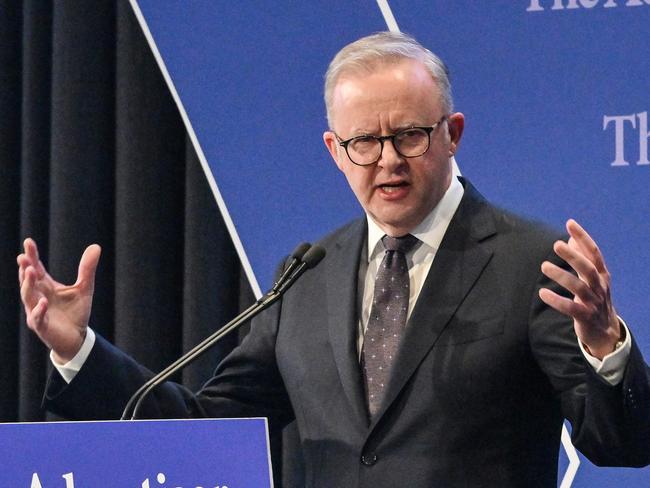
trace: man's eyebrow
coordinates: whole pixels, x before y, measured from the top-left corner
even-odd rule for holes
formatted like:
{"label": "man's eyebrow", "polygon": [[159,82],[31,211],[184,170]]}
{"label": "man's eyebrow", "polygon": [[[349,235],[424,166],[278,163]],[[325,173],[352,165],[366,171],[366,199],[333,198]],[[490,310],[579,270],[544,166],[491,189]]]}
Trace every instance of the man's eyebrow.
{"label": "man's eyebrow", "polygon": [[[416,122],[410,121],[405,123],[400,124],[391,128],[391,131],[387,134],[393,134],[400,131],[411,128],[416,127],[425,127],[428,125]],[[350,132],[352,135],[349,137],[372,136],[381,136],[382,134],[378,133],[378,131],[362,129],[363,128],[353,128]]]}
{"label": "man's eyebrow", "polygon": [[350,137],[356,137],[372,135],[376,135],[376,131],[369,130],[360,128],[354,128],[349,132],[351,133]]}
{"label": "man's eyebrow", "polygon": [[407,123],[401,124],[393,128],[395,132],[415,127],[419,127],[424,125],[419,123],[413,122],[409,122]]}

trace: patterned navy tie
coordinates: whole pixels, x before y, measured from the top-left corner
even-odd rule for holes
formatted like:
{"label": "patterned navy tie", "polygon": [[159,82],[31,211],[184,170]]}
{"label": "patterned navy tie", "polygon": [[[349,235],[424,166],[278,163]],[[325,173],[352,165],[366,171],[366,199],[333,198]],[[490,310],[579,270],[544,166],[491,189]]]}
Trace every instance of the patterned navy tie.
{"label": "patterned navy tie", "polygon": [[403,330],[406,323],[409,300],[409,276],[405,255],[420,241],[410,234],[399,238],[384,236],[382,239],[386,252],[376,277],[373,302],[362,349],[362,360],[368,407],[371,419],[375,414],[380,405],[387,387],[392,365],[397,353]]}

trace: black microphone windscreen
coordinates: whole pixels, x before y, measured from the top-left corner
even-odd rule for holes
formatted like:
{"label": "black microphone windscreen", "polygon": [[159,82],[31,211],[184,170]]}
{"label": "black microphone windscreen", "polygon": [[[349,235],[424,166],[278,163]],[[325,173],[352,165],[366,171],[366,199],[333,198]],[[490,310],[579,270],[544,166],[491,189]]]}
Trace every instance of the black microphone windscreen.
{"label": "black microphone windscreen", "polygon": [[306,264],[307,268],[312,268],[318,264],[325,256],[326,252],[324,248],[318,245],[314,245],[305,253],[302,260]]}
{"label": "black microphone windscreen", "polygon": [[311,244],[306,242],[302,242],[295,248],[291,255],[291,258],[301,260],[307,251],[311,248]]}

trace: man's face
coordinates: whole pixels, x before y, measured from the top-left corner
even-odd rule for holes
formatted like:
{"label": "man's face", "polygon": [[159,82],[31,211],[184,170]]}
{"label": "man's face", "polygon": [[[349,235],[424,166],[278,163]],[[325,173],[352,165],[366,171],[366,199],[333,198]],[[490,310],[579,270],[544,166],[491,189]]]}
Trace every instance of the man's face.
{"label": "man's face", "polygon": [[[414,158],[404,158],[397,153],[390,141],[385,141],[382,156],[377,163],[362,167],[352,163],[332,132],[328,131],[323,134],[324,141],[338,167],[345,175],[349,184],[363,208],[386,233],[392,236],[404,235],[416,227],[438,203],[451,182],[452,170],[450,158],[455,152],[462,133],[464,120],[462,113],[454,113],[431,133],[431,145],[425,154]],[[333,128],[342,140],[361,135],[390,135],[400,130],[414,126],[432,126],[445,115],[440,100],[440,92],[430,74],[420,62],[406,59],[392,64],[380,64],[369,74],[342,74],[335,85],[331,106]]]}

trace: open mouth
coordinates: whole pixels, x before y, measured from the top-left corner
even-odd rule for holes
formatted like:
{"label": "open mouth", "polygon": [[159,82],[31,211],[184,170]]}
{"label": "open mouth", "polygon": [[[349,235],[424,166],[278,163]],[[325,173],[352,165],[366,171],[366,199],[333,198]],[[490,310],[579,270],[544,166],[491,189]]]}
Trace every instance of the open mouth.
{"label": "open mouth", "polygon": [[387,193],[392,193],[404,188],[404,187],[408,186],[408,183],[404,182],[397,182],[399,183],[394,183],[379,185],[378,188],[383,191]]}
{"label": "open mouth", "polygon": [[382,196],[390,198],[398,198],[404,196],[408,191],[410,184],[406,182],[402,181],[403,182],[390,183],[379,185],[378,184],[377,188]]}

